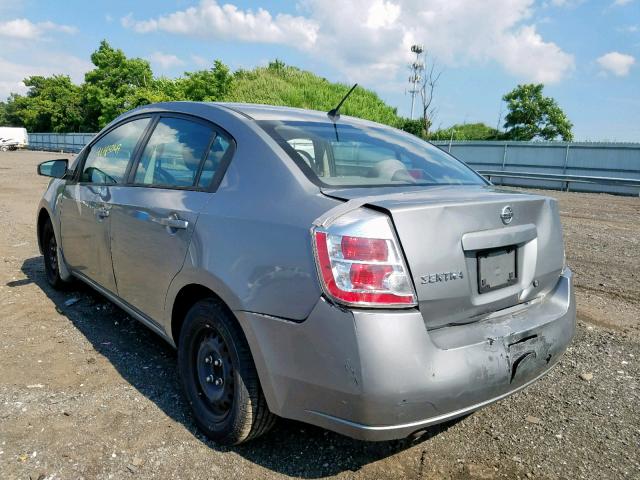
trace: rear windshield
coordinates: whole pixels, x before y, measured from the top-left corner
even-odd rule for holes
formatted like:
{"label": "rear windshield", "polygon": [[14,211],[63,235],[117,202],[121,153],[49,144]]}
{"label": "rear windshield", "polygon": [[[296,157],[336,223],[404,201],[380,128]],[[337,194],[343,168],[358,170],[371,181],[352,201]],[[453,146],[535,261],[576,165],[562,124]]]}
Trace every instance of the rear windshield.
{"label": "rear windshield", "polygon": [[332,123],[269,120],[257,122],[287,152],[309,177],[321,185],[340,187],[354,187],[407,185],[485,185],[485,180],[464,164],[438,148],[411,135],[388,128]]}

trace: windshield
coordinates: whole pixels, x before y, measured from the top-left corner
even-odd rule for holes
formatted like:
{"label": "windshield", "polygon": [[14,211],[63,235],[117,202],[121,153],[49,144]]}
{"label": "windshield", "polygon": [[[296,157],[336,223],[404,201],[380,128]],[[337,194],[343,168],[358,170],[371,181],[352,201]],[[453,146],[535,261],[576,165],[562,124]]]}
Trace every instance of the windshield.
{"label": "windshield", "polygon": [[426,185],[486,185],[484,179],[464,164],[438,148],[411,135],[388,128],[351,124],[269,120],[257,122],[284,149],[309,177],[321,185],[348,187]]}

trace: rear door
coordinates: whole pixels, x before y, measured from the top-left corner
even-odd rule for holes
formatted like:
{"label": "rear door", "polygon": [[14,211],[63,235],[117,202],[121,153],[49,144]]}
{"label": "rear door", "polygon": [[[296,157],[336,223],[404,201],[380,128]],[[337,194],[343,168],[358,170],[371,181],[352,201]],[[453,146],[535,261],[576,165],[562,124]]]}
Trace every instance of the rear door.
{"label": "rear door", "polygon": [[161,115],[157,119],[148,139],[130,173],[128,186],[112,191],[111,238],[111,252],[119,296],[134,307],[156,321],[162,318],[165,298],[170,282],[182,267],[199,213],[210,199],[216,172],[230,144],[211,124],[190,117]]}
{"label": "rear door", "polygon": [[116,286],[112,266],[110,248],[110,203],[113,192],[126,180],[127,172],[143,134],[151,122],[151,118],[138,118],[113,128],[91,145],[88,151],[78,163],[78,170],[73,181],[68,182],[60,200],[61,210],[60,216],[61,226],[62,248],[67,263],[72,270],[85,276],[111,292],[116,293]]}

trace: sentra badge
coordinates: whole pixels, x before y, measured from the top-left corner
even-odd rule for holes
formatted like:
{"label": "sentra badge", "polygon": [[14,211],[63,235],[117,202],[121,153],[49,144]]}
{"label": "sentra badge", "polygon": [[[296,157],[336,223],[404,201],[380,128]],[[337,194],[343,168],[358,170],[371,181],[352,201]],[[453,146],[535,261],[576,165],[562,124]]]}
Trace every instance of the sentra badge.
{"label": "sentra badge", "polygon": [[420,276],[421,284],[427,284],[452,281],[464,278],[463,277],[463,272],[459,271],[460,272],[448,272],[436,273],[428,274]]}

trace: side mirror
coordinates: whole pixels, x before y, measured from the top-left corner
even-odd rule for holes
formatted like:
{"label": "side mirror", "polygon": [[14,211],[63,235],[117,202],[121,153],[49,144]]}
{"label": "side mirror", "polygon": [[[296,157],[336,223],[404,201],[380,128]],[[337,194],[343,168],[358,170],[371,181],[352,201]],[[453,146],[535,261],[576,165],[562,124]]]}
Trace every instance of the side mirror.
{"label": "side mirror", "polygon": [[68,170],[68,159],[57,159],[44,162],[38,165],[37,170],[38,175],[49,177],[59,178],[63,178],[66,174]]}

